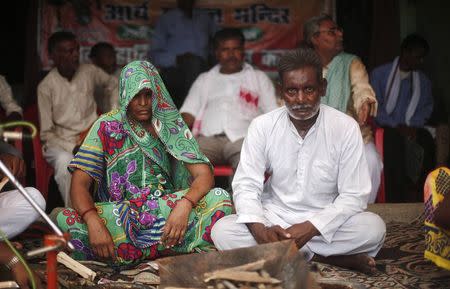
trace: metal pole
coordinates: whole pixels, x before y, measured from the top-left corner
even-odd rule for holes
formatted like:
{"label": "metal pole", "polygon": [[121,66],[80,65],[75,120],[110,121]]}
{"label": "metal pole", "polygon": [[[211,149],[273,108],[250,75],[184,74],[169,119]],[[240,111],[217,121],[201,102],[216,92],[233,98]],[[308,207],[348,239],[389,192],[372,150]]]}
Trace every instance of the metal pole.
{"label": "metal pole", "polygon": [[[55,232],[59,236],[63,237],[63,233],[62,232],[57,226],[48,216],[37,204],[30,196],[27,192],[14,176],[0,159],[0,167],[1,171],[5,174],[14,185],[24,197],[51,227]],[[69,240],[67,244],[69,248],[73,250],[75,249]]]}
{"label": "metal pole", "polygon": [[[47,252],[47,289],[57,289],[57,252],[54,250],[52,250]],[[44,238],[44,246],[47,247],[52,247],[58,244],[56,242],[57,240],[55,236],[56,235],[46,235]]]}

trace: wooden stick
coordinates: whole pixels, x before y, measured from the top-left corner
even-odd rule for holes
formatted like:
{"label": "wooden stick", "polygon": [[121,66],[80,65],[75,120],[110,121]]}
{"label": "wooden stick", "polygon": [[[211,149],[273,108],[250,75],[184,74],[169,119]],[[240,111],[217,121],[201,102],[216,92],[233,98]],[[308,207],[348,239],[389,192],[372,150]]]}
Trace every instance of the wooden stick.
{"label": "wooden stick", "polygon": [[278,284],[282,282],[278,279],[267,277],[263,277],[256,272],[239,271],[231,270],[226,269],[228,270],[217,271],[212,274],[210,273],[205,273],[205,277],[204,282],[208,282],[212,280],[220,279],[238,281],[242,282],[261,283]]}
{"label": "wooden stick", "polygon": [[[261,270],[265,264],[266,262],[266,260],[260,260],[253,262],[238,266],[227,268],[222,270],[224,270],[241,271],[252,271]],[[221,270],[219,270],[217,271],[223,271]]]}
{"label": "wooden stick", "polygon": [[65,253],[60,251],[57,255],[57,261],[80,275],[84,278],[89,280],[92,281],[96,278],[96,273],[87,267],[73,259]]}
{"label": "wooden stick", "polygon": [[10,179],[6,176],[4,176],[0,183],[0,192],[1,190],[9,180]]}

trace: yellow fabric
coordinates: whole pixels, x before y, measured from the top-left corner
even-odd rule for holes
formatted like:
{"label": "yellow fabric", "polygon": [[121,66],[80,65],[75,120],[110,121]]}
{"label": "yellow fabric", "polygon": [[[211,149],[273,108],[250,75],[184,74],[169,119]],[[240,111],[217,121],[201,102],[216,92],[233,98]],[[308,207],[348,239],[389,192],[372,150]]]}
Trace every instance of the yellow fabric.
{"label": "yellow fabric", "polygon": [[426,234],[425,239],[426,247],[424,256],[433,262],[438,266],[448,270],[450,270],[450,231],[439,227],[435,225],[433,220],[434,212],[449,191],[450,187],[450,169],[442,167],[435,170],[429,174],[425,183],[424,191],[425,209],[425,228]]}

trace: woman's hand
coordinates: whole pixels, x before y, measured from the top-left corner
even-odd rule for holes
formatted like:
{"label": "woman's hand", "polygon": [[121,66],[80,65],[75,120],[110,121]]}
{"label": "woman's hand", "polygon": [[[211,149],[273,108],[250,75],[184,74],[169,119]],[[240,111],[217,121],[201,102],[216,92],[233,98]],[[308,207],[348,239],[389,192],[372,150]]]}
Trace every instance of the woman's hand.
{"label": "woman's hand", "polygon": [[186,199],[182,198],[177,202],[175,207],[170,214],[165,225],[163,229],[163,234],[161,238],[161,243],[167,248],[172,247],[182,242],[184,238],[187,228],[188,223],[189,215],[192,209],[192,204]]}
{"label": "woman's hand", "polygon": [[114,262],[116,260],[116,256],[115,252],[114,243],[110,233],[101,219],[94,210],[90,214],[85,217],[88,228],[88,235],[90,244],[93,251],[95,255],[101,258],[107,259],[111,258]]}

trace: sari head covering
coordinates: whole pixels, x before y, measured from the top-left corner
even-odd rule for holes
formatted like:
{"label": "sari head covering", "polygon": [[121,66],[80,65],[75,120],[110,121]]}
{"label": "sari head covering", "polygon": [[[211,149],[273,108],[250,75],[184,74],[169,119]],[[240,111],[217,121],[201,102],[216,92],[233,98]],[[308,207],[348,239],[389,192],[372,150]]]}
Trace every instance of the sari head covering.
{"label": "sari head covering", "polygon": [[127,112],[128,106],[131,101],[142,89],[147,88],[152,91],[152,123],[159,138],[164,145],[168,153],[177,160],[174,169],[175,176],[173,176],[175,187],[180,188],[186,188],[188,185],[187,181],[189,175],[184,167],[180,162],[184,162],[189,164],[204,163],[210,165],[209,161],[206,157],[200,150],[198,144],[176,108],[159,74],[154,66],[150,63],[146,61],[133,61],[124,67],[120,75],[119,84],[120,112],[124,128],[129,133],[132,138],[140,147],[145,155],[150,158],[163,168],[167,174],[171,175],[169,161],[165,160],[163,155],[159,154],[154,148],[150,140],[151,136],[139,123],[128,117]]}
{"label": "sari head covering", "polygon": [[[202,154],[196,141],[176,108],[155,67],[147,61],[133,61],[124,67],[121,73],[119,82],[120,108],[103,115],[94,123],[78,152],[69,166],[69,170],[79,169],[91,176],[96,181],[95,194],[97,212],[104,220],[117,246],[132,246],[141,250],[152,247],[160,241],[162,230],[171,210],[179,199],[186,193],[189,186],[190,174],[182,163],[195,164],[204,163],[210,165],[208,159]],[[179,248],[189,253],[196,245],[210,247],[211,243],[199,236],[212,221],[211,214],[215,214],[218,208],[227,207],[226,213],[232,212],[228,193],[214,188],[214,193],[204,197],[204,206],[196,208],[191,218],[206,218],[204,222],[190,222],[195,231],[191,237],[186,237],[187,243]],[[156,138],[145,129],[140,122],[133,119],[127,113],[130,102],[143,89],[150,89],[152,93],[151,100],[152,117],[151,122],[158,137]],[[85,226],[77,214],[70,210],[66,210],[57,222],[64,228],[68,228],[73,236],[77,236],[80,244],[88,244]]]}

